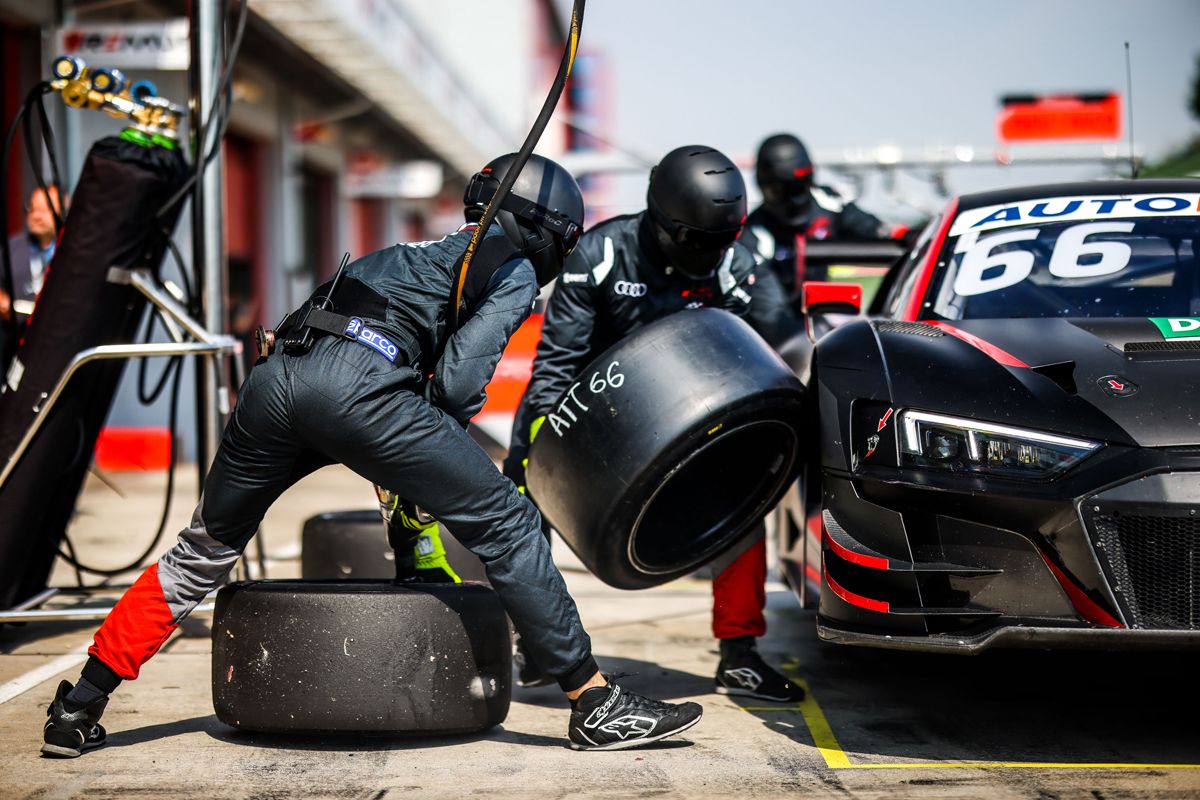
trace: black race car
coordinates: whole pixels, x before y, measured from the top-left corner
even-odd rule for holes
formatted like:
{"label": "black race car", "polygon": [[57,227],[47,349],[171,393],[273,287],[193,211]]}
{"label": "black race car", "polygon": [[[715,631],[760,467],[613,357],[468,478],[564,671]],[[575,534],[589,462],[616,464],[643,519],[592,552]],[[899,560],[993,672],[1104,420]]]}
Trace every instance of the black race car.
{"label": "black race car", "polygon": [[811,384],[819,411],[820,449],[804,485],[780,511],[779,540],[786,579],[801,594],[819,584],[819,634],[828,641],[886,647],[974,652],[993,645],[1200,646],[1200,179],[1059,184],[960,196],[928,226],[908,257],[890,272],[867,317],[839,327],[814,345]]}

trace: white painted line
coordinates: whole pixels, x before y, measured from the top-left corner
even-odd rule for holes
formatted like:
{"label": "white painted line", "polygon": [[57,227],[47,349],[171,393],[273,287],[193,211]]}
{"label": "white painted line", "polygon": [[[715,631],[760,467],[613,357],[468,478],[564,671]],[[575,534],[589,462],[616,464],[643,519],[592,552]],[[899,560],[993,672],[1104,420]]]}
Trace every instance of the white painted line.
{"label": "white painted line", "polygon": [[87,649],[88,645],[84,645],[20,676],[0,686],[0,705],[39,685],[49,679],[64,671],[83,664],[88,658]]}

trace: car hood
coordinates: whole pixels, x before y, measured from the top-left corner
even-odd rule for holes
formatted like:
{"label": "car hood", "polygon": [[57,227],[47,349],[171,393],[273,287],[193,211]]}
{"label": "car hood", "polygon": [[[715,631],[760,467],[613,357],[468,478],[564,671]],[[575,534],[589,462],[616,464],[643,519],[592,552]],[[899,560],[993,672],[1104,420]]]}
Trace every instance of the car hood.
{"label": "car hood", "polygon": [[1200,445],[1200,342],[1165,339],[1157,326],[1148,319],[1050,319],[957,320],[934,323],[876,322],[875,329],[893,404],[1123,444],[1153,447]]}

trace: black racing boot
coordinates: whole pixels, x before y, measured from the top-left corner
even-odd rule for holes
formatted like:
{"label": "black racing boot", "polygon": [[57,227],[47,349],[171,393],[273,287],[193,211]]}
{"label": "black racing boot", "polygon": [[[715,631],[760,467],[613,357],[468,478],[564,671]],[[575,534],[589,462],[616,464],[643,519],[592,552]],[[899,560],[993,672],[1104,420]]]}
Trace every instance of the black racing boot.
{"label": "black racing boot", "polygon": [[531,688],[549,685],[555,682],[551,676],[544,673],[528,651],[519,633],[514,633],[514,645],[513,662],[517,669],[517,685],[524,688]]}
{"label": "black racing boot", "polygon": [[715,691],[719,694],[731,695],[778,702],[800,702],[805,696],[802,688],[789,681],[780,673],[766,664],[756,650],[754,637],[747,636],[720,640],[721,657],[715,678]]}
{"label": "black racing boot", "polygon": [[103,745],[106,739],[106,731],[98,722],[108,702],[107,697],[72,711],[68,711],[65,704],[66,696],[74,686],[64,679],[59,685],[56,695],[47,712],[48,718],[44,728],[44,743],[41,749],[42,754],[50,757],[73,758],[80,756],[83,751]]}
{"label": "black racing boot", "polygon": [[607,686],[589,688],[574,701],[569,726],[570,748],[577,750],[611,750],[637,747],[662,739],[690,728],[700,720],[704,709],[695,702],[675,704],[655,700],[627,691],[611,681]]}

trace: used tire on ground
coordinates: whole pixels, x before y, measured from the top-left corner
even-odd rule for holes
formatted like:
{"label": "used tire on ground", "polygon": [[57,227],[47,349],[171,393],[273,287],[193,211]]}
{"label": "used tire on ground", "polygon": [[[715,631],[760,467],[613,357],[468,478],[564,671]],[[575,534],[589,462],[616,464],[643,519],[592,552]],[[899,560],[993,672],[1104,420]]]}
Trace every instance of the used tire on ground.
{"label": "used tire on ground", "polygon": [[704,309],[676,313],[642,328],[597,358],[558,402],[531,447],[527,476],[530,493],[570,547],[597,577],[617,588],[646,588],[682,576],[733,546],[771,510],[798,472],[804,396],[802,386],[788,367],[745,322],[722,310]]}
{"label": "used tire on ground", "polygon": [[[385,527],[378,510],[329,512],[311,517],[304,523],[301,540],[301,577],[307,579],[390,579],[395,577],[394,553],[388,542]],[[449,563],[462,580],[488,582],[482,562],[459,542],[443,525],[441,535]]]}
{"label": "used tire on ground", "polygon": [[511,645],[507,618],[494,591],[479,583],[399,585],[386,581],[276,581],[234,582],[218,592],[213,623],[212,689],[215,712],[220,721],[238,728],[260,732],[388,734],[477,732],[500,724],[507,715],[511,694]]}

